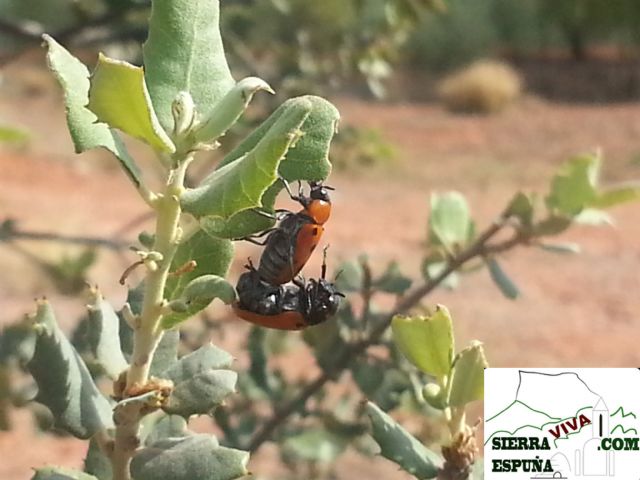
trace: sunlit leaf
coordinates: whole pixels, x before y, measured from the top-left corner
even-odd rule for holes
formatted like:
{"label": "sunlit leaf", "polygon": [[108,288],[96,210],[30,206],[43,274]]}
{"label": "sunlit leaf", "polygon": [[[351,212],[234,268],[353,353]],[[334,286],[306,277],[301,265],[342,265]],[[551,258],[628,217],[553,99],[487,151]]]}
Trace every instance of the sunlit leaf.
{"label": "sunlit leaf", "polygon": [[463,350],[457,357],[451,383],[451,389],[449,399],[449,405],[456,407],[460,407],[476,400],[482,400],[484,396],[484,369],[489,366],[485,357],[483,346],[480,342],[474,341],[471,345]]}

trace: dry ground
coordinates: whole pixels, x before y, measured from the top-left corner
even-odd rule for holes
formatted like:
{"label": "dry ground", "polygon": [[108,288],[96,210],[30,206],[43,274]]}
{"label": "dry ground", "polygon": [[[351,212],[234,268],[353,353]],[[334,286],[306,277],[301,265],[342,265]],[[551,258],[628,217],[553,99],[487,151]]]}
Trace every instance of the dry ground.
{"label": "dry ground", "polygon": [[[414,276],[422,253],[429,194],[435,190],[457,189],[468,196],[480,226],[497,214],[515,189],[543,190],[552,171],[569,155],[600,147],[605,157],[604,180],[612,182],[640,177],[640,105],[567,106],[528,99],[502,114],[491,118],[454,116],[431,104],[369,104],[352,99],[336,98],[345,122],[379,128],[400,150],[396,164],[369,171],[336,172],[330,182],[337,187],[334,214],[326,235],[334,260],[367,252],[377,266],[394,257]],[[505,367],[637,366],[640,361],[637,345],[640,315],[640,226],[637,204],[615,210],[616,228],[576,228],[561,239],[582,244],[582,255],[560,257],[529,248],[508,254],[502,264],[524,291],[521,299],[514,302],[502,298],[484,272],[469,275],[455,292],[437,291],[429,301],[449,305],[461,343],[477,337],[485,342],[491,365]],[[100,152],[74,156],[64,125],[59,96],[36,70],[12,68],[7,73],[0,94],[0,121],[28,127],[34,136],[28,151],[0,150],[0,220],[8,216],[18,219],[24,229],[108,237],[145,210],[108,157]],[[6,324],[32,308],[31,298],[47,293],[69,328],[82,310],[82,301],[55,294],[51,283],[41,277],[39,268],[7,245],[0,245],[0,324]],[[19,414],[14,432],[0,434],[0,478],[7,480],[29,478],[29,467],[51,463],[78,466],[85,446],[79,441],[35,435],[27,417]],[[125,262],[109,253],[102,253],[90,276],[118,306],[126,293],[116,282]],[[381,460],[363,462],[349,455],[337,469],[341,478],[403,478],[396,468]],[[30,251],[53,258],[69,248],[51,244],[22,243]],[[274,452],[265,448],[252,470],[259,473]],[[252,249],[244,245],[238,253],[239,263]],[[300,371],[309,373],[310,359],[299,364]]]}

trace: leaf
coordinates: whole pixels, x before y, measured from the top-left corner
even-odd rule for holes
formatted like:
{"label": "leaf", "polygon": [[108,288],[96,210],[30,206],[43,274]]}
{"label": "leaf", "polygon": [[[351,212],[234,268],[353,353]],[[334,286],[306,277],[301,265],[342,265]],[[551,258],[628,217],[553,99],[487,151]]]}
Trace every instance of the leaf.
{"label": "leaf", "polygon": [[167,413],[180,415],[186,418],[191,415],[208,413],[221,403],[227,396],[235,391],[237,379],[237,373],[227,369],[230,364],[231,358],[227,353],[212,345],[208,345],[182,358],[172,367],[162,374],[163,378],[168,378],[174,382],[174,388],[166,405],[162,408]]}
{"label": "leaf", "polygon": [[513,300],[520,296],[520,291],[516,284],[515,284],[503,270],[498,261],[494,258],[490,258],[486,260],[490,275],[492,279],[501,292],[505,297]]}
{"label": "leaf", "polygon": [[279,163],[300,136],[300,127],[311,110],[310,102],[301,100],[291,106],[265,134],[252,150],[242,157],[216,170],[197,187],[186,191],[180,196],[182,208],[197,218],[209,216],[227,219],[239,212],[247,209],[261,206],[261,198],[269,186],[276,180]]}
{"label": "leaf", "polygon": [[580,245],[576,243],[565,242],[563,243],[540,243],[536,245],[543,250],[553,253],[562,254],[578,254],[582,251]]}
{"label": "leaf", "polygon": [[64,92],[67,121],[68,126],[77,154],[95,148],[102,147],[112,152],[118,159],[127,174],[137,187],[141,185],[140,172],[132,157],[128,153],[124,144],[116,132],[112,130],[104,123],[96,123],[97,117],[87,108],[89,87],[89,71],[78,59],[74,57],[51,37],[43,34],[43,39],[48,49],[47,60],[49,67],[54,73]]}
{"label": "leaf", "polygon": [[[435,261],[430,257],[426,257],[423,262],[422,267],[422,274],[426,281],[431,281],[439,275],[448,267],[448,261]],[[460,277],[459,273],[454,271],[447,276],[438,286],[452,290],[457,288],[460,282]]]}
{"label": "leaf", "polygon": [[31,480],[98,480],[97,478],[89,474],[68,468],[58,467],[45,467],[41,468],[35,469],[35,473]]}
{"label": "leaf", "polygon": [[300,128],[304,135],[297,143],[295,149],[289,151],[285,159],[280,164],[278,173],[291,183],[296,180],[319,181],[326,179],[331,171],[331,164],[329,160],[329,150],[331,142],[337,130],[340,115],[336,107],[323,98],[314,96],[303,96],[287,100],[268,118],[241,143],[223,159],[218,168],[222,168],[226,165],[240,158],[255,148],[268,131],[278,122],[283,115],[300,102],[311,102],[311,112]]}
{"label": "leaf", "polygon": [[457,357],[451,382],[451,389],[449,399],[449,405],[453,407],[461,407],[475,400],[482,400],[484,395],[484,369],[488,367],[482,343],[473,340],[470,346],[464,349]]}
{"label": "leaf", "polygon": [[344,262],[338,267],[337,272],[336,286],[340,292],[359,292],[362,290],[364,279],[364,272],[361,262],[353,260]]}
{"label": "leaf", "polygon": [[301,433],[287,438],[282,445],[282,454],[288,457],[292,457],[292,462],[307,461],[329,464],[335,461],[340,455],[344,453],[349,443],[350,438],[345,435],[341,435],[323,428],[317,428],[313,429],[308,429]]}
{"label": "leaf", "polygon": [[256,77],[249,77],[240,81],[216,104],[208,118],[195,130],[194,135],[197,142],[209,142],[216,139],[225,134],[227,130],[233,126],[245,110],[256,92],[263,90],[273,94],[275,93],[265,81]]}
{"label": "leaf", "polygon": [[419,316],[409,317],[395,316],[392,321],[392,328],[394,341],[408,360],[425,373],[438,377],[443,377],[450,373],[455,345],[451,317],[446,307],[439,305],[434,314],[429,317]]}
{"label": "leaf", "polygon": [[180,338],[179,330],[175,329],[165,331],[155,352],[151,363],[150,374],[153,376],[159,376],[178,361],[177,355]]}
{"label": "leaf", "polygon": [[67,431],[80,439],[88,439],[98,431],[113,427],[111,406],[108,401],[97,389],[86,366],[78,354],[56,324],[54,314],[48,302],[40,300],[34,319],[34,326],[37,336],[34,354],[27,367],[38,385],[37,401],[49,408],[55,418],[56,426]]}
{"label": "leaf", "polygon": [[377,289],[381,291],[398,295],[402,295],[407,290],[411,287],[412,282],[411,278],[404,276],[400,270],[399,265],[396,261],[391,261],[388,266],[387,269],[380,278],[373,282],[373,286]]}
{"label": "leaf", "polygon": [[164,297],[170,301],[181,297],[186,286],[192,281],[199,277],[206,275],[226,276],[233,257],[234,251],[232,242],[210,236],[205,232],[201,230],[192,235],[187,241],[179,245],[173,260],[171,270],[175,271],[188,262],[195,261],[196,265],[195,270],[179,275],[170,275],[166,284]]}
{"label": "leaf", "polygon": [[152,106],[145,83],[143,69],[122,61],[111,59],[100,53],[97,65],[91,77],[88,108],[97,116],[100,121],[146,143],[159,152],[173,153],[175,148],[171,140],[161,127]]}
{"label": "leaf", "polygon": [[590,208],[586,208],[574,217],[574,221],[579,224],[591,226],[609,226],[614,225],[614,221],[612,217],[606,212],[602,210]]}
{"label": "leaf", "polygon": [[569,228],[572,222],[572,218],[564,216],[552,215],[547,218],[535,224],[533,231],[534,235],[539,236],[552,236],[560,234]]}
{"label": "leaf", "polygon": [[166,131],[171,131],[173,127],[171,105],[179,92],[189,92],[193,99],[198,112],[204,119],[209,116],[217,102],[233,87],[234,83],[225,56],[219,29],[219,0],[157,0],[152,3],[151,17],[149,23],[149,36],[143,47],[143,55],[145,70],[145,79],[154,108],[160,122]]}
{"label": "leaf", "polygon": [[431,243],[435,245],[443,245],[449,249],[453,249],[464,245],[468,242],[472,226],[468,206],[465,197],[461,194],[457,192],[449,192],[442,194],[432,194],[431,199],[431,214],[429,220],[429,238]]}
{"label": "leaf", "polygon": [[534,213],[534,205],[532,197],[522,192],[518,192],[511,200],[505,212],[505,217],[514,217],[518,218],[522,226],[528,229],[532,226]]}
{"label": "leaf", "polygon": [[591,203],[591,206],[595,208],[607,208],[621,204],[640,200],[640,185],[636,184],[628,184],[609,189],[599,194],[595,201]]}
{"label": "leaf", "polygon": [[95,438],[92,438],[89,443],[88,451],[84,461],[84,471],[100,480],[112,480],[112,469],[110,460],[103,454]]}
{"label": "leaf", "polygon": [[248,474],[247,465],[250,453],[220,446],[215,437],[205,434],[197,434],[183,438],[174,438],[161,440],[139,451],[132,459],[131,468],[132,476],[137,480],[233,480]]}
{"label": "leaf", "polygon": [[584,155],[573,158],[564,164],[552,180],[550,192],[546,199],[547,206],[551,210],[570,216],[574,216],[597,199],[598,194],[596,189],[600,166],[600,158],[593,155]]}
{"label": "leaf", "polygon": [[381,455],[397,464],[402,468],[420,480],[434,478],[438,475],[439,469],[438,465],[443,462],[438,455],[425,447],[393,419],[371,402],[367,402],[366,411],[371,421],[373,431],[372,435],[380,447]]}
{"label": "leaf", "polygon": [[88,331],[88,339],[93,354],[100,365],[109,377],[113,380],[117,379],[122,372],[128,368],[128,364],[122,352],[120,341],[120,328],[119,319],[111,305],[105,301],[98,289],[92,291],[92,302],[87,306],[89,314],[88,317],[89,326]]}
{"label": "leaf", "polygon": [[[153,416],[154,421],[148,434],[144,436],[144,444],[148,446],[163,439],[178,437],[185,437],[192,434],[187,430],[187,422],[183,417],[176,415],[167,415],[160,412],[160,416]],[[149,415],[145,419],[150,417]]]}
{"label": "leaf", "polygon": [[398,407],[403,393],[407,391],[411,388],[410,380],[406,374],[395,368],[387,361],[371,358],[364,358],[354,363],[351,369],[352,377],[364,395],[384,410],[391,410]]}

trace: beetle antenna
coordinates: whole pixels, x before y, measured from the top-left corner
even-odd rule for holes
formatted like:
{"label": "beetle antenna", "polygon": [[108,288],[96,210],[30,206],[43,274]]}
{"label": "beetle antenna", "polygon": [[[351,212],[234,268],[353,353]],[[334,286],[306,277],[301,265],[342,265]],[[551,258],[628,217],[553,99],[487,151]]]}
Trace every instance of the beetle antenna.
{"label": "beetle antenna", "polygon": [[321,279],[325,279],[326,278],[327,264],[326,266],[327,251],[330,245],[326,245],[323,249],[323,260],[321,270]]}

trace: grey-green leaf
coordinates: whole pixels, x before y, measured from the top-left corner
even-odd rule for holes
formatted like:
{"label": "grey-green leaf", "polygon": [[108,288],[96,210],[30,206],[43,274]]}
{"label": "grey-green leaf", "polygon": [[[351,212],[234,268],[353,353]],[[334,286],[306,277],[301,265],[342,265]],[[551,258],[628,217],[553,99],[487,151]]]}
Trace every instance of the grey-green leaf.
{"label": "grey-green leaf", "polygon": [[490,275],[492,279],[501,292],[505,297],[513,300],[520,296],[520,291],[517,286],[504,271],[496,259],[493,257],[486,260]]}
{"label": "grey-green leaf", "polygon": [[366,408],[367,413],[371,420],[373,437],[380,447],[381,455],[397,464],[402,468],[420,480],[435,478],[438,474],[439,466],[442,462],[438,455],[425,447],[414,437],[388,415],[372,403],[368,402]]}
{"label": "grey-green leaf", "polygon": [[187,430],[187,422],[183,417],[176,415],[167,415],[160,412],[152,416],[148,415],[143,421],[143,422],[149,417],[153,422],[150,424],[148,433],[144,437],[144,445],[150,445],[163,439],[179,437],[184,437],[192,434]]}
{"label": "grey-green leaf", "polygon": [[311,111],[311,102],[300,99],[288,109],[271,127],[254,147],[245,155],[215,171],[202,181],[198,187],[188,190],[181,195],[181,205],[184,210],[198,218],[209,216],[227,219],[241,211],[261,206],[261,198],[270,185],[276,180],[279,163],[294,145],[301,134],[300,127]]}
{"label": "grey-green leaf", "polygon": [[114,380],[118,378],[119,374],[127,368],[128,364],[123,355],[120,340],[120,331],[119,319],[111,305],[105,301],[101,294],[97,289],[92,292],[92,302],[88,305],[89,319],[89,325],[88,338],[93,353],[96,359],[107,375]]}
{"label": "grey-green leaf", "polygon": [[192,280],[184,289],[178,301],[186,306],[186,310],[182,312],[178,312],[162,317],[162,328],[171,328],[183,321],[191,317],[205,308],[216,298],[220,299],[226,304],[230,304],[235,300],[236,294],[234,287],[223,278],[216,275],[203,275]]}
{"label": "grey-green leaf", "polygon": [[329,464],[335,461],[340,455],[344,453],[349,443],[350,438],[345,435],[341,435],[323,428],[316,428],[314,429],[308,429],[297,435],[292,436],[286,439],[282,446],[283,455],[292,458],[293,461],[308,461]]}
{"label": "grey-green leaf", "polygon": [[152,361],[150,372],[152,376],[159,376],[178,361],[177,356],[180,335],[178,329],[171,329],[165,331],[161,340],[154,354]]}
{"label": "grey-green leaf", "polygon": [[34,319],[37,338],[33,357],[27,366],[38,386],[38,393],[36,400],[49,408],[55,418],[56,426],[69,432],[78,438],[87,439],[94,435],[97,431],[113,427],[111,406],[108,401],[98,390],[84,362],[58,327],[51,307],[47,301],[40,301]]}
{"label": "grey-green leaf", "polygon": [[96,123],[97,119],[96,115],[86,108],[89,100],[88,95],[90,85],[88,69],[50,36],[42,35],[48,49],[47,58],[49,67],[54,73],[64,92],[67,121],[68,126],[77,154],[95,148],[102,147],[112,152],[118,159],[124,170],[136,186],[141,185],[140,172],[118,134],[103,123]]}
{"label": "grey-green leaf", "polygon": [[95,438],[92,438],[89,443],[89,447],[84,462],[84,471],[89,474],[93,475],[100,480],[112,480],[112,469],[110,460],[102,452]]}
{"label": "grey-green leaf", "polygon": [[236,372],[227,369],[231,361],[231,357],[225,352],[212,345],[208,345],[184,357],[171,368],[166,371],[162,376],[171,379],[174,383],[174,387],[167,404],[163,409],[167,413],[180,415],[186,417],[195,414],[205,414],[211,411],[223,401],[227,396],[235,391],[237,376]]}
{"label": "grey-green leaf", "polygon": [[148,39],[143,48],[145,79],[154,108],[160,122],[167,132],[173,130],[173,119],[170,106],[179,92],[189,92],[201,117],[208,117],[216,103],[233,87],[234,83],[225,56],[219,29],[219,0],[153,0]]}
{"label": "grey-green leaf", "polygon": [[131,464],[131,473],[136,480],[231,480],[243,477],[248,474],[247,465],[250,453],[220,446],[215,437],[205,434],[198,434],[182,438],[161,440],[139,451],[134,457]]}
{"label": "grey-green leaf", "polygon": [[95,476],[79,471],[67,468],[59,467],[45,467],[36,469],[32,480],[98,480]]}
{"label": "grey-green leaf", "polygon": [[450,249],[462,246],[469,241],[472,228],[472,223],[467,202],[464,196],[457,192],[452,191],[441,194],[432,193],[431,200],[431,211],[429,219],[429,237],[432,244],[437,245],[442,245]]}

